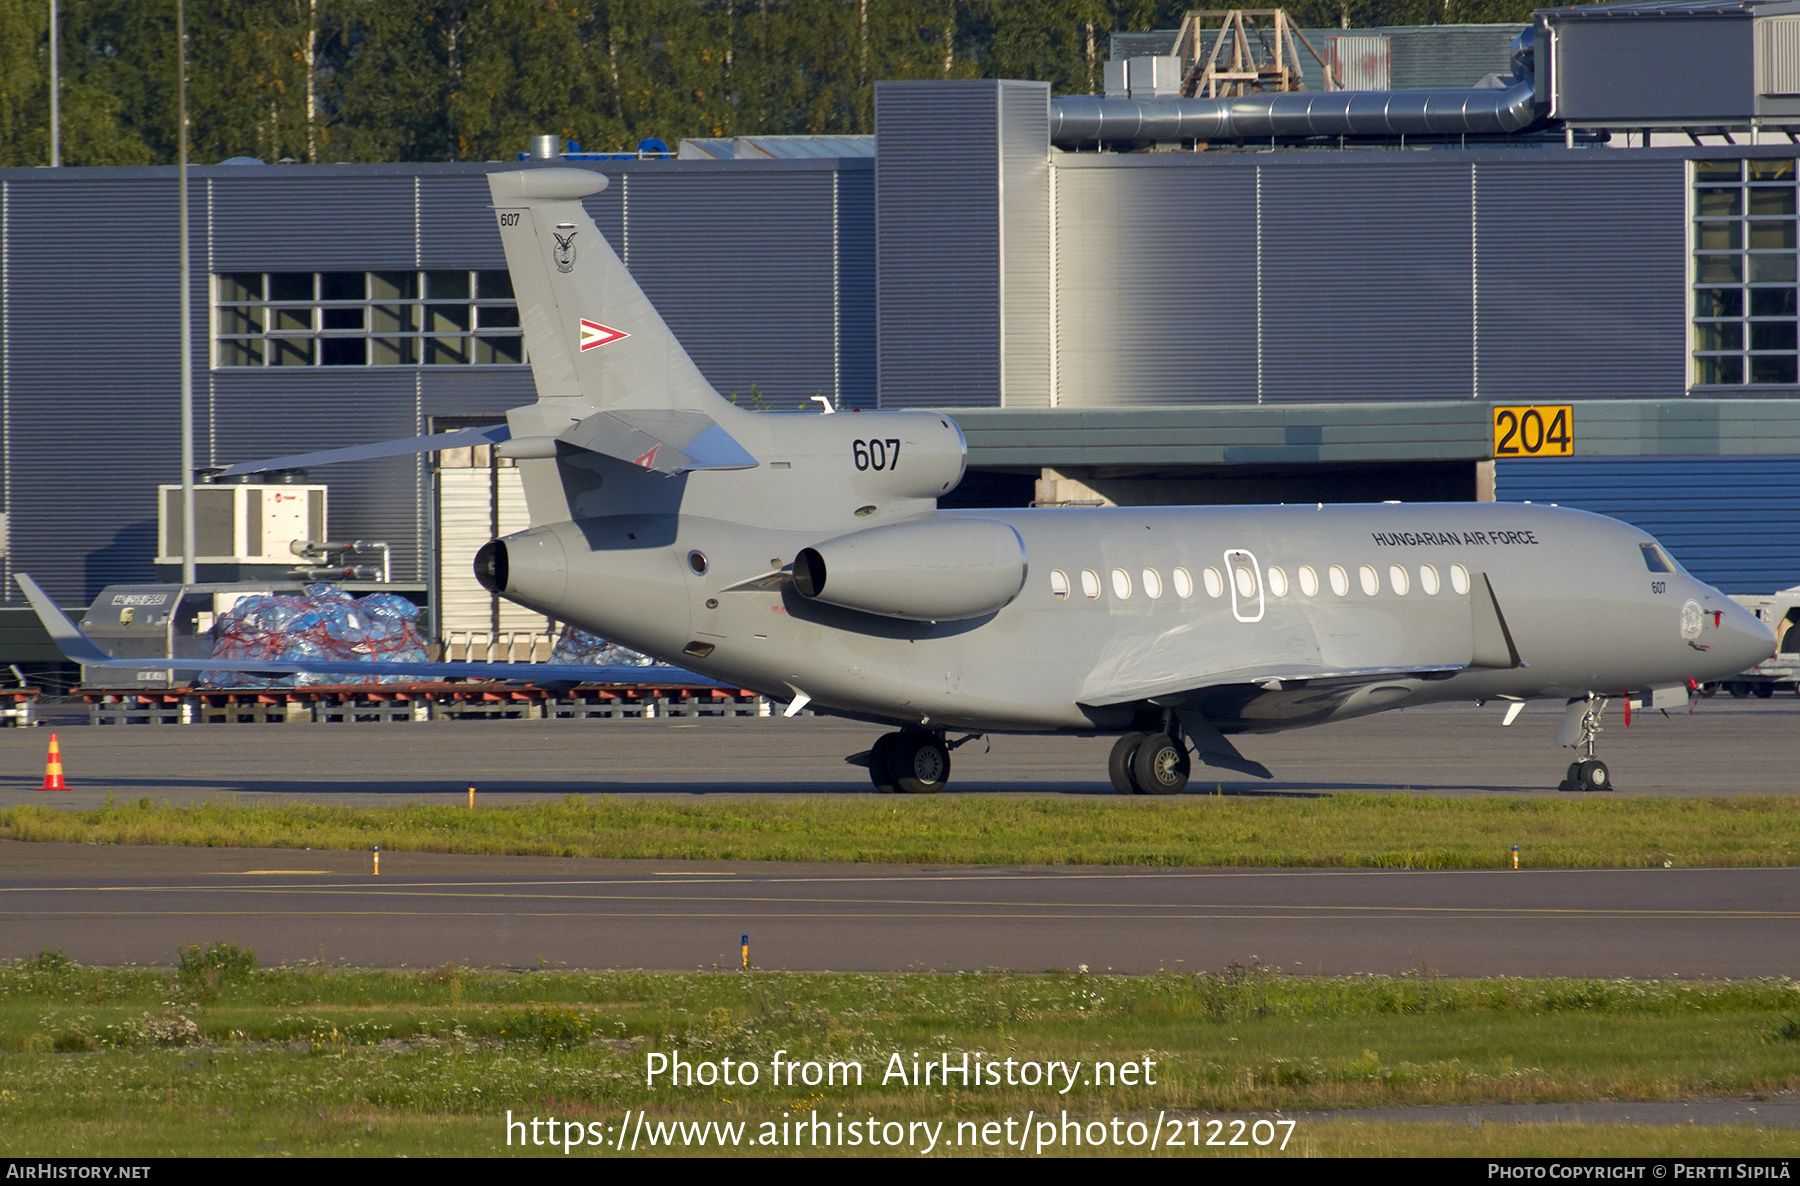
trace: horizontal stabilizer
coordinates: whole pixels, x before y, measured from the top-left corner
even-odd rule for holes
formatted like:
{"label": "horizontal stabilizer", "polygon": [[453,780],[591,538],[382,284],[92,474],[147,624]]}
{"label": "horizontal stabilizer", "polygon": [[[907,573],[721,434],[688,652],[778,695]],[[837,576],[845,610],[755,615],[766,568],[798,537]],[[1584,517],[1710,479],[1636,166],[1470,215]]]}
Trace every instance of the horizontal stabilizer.
{"label": "horizontal stabilizer", "polygon": [[278,457],[237,464],[224,470],[220,476],[225,477],[278,470],[298,469],[379,458],[423,453],[503,442],[510,438],[510,430],[505,424],[416,437]]}
{"label": "horizontal stabilizer", "polygon": [[596,412],[558,434],[557,439],[577,448],[619,459],[670,475],[696,470],[755,468],[757,460],[709,416],[699,412],[671,410],[632,409]]}
{"label": "horizontal stabilizer", "polygon": [[426,662],[161,658],[115,658],[101,649],[56,605],[28,574],[15,576],[48,633],[69,661],[88,667],[138,671],[148,670],[193,673],[209,671],[231,671],[265,677],[294,675],[396,676],[418,681],[449,679],[489,679],[538,684],[605,683],[712,685],[715,681],[682,669],[665,666],[606,666],[571,664],[468,662],[444,663]]}

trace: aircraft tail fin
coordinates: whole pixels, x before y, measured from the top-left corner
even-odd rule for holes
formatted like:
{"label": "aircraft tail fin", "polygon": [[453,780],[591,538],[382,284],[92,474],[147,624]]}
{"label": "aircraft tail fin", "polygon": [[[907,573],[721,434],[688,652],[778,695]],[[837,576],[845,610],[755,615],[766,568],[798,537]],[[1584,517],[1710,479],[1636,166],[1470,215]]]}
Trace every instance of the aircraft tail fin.
{"label": "aircraft tail fin", "polygon": [[724,401],[704,378],[583,207],[581,199],[602,192],[609,182],[603,174],[577,169],[545,168],[489,174],[488,180],[540,401],[567,400],[574,420],[608,408],[669,409],[715,414]]}

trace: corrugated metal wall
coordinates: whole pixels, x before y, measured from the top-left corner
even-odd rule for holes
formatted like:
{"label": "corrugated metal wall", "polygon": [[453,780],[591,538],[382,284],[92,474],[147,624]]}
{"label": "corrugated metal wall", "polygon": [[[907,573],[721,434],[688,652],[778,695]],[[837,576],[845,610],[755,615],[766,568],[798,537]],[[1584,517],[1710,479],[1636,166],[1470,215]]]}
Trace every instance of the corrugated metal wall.
{"label": "corrugated metal wall", "polygon": [[[52,178],[43,171],[9,170],[6,182],[5,454],[12,570],[30,571],[67,604],[86,601],[107,583],[148,579],[154,547],[154,487],[179,480],[175,187],[172,169],[67,170]],[[208,369],[208,271],[504,268],[482,167],[392,165],[371,167],[196,168],[191,182],[198,459],[209,464],[420,434],[429,416],[488,415],[536,398],[527,369],[497,367]],[[834,391],[846,406],[874,406],[873,174],[869,160],[743,163],[608,163],[615,184],[591,204],[598,224],[623,252],[707,376],[721,391],[749,393],[752,383],[779,405]],[[332,535],[390,541],[398,580],[426,579],[429,488],[421,461],[403,458],[336,467],[316,475],[332,485]]]}
{"label": "corrugated metal wall", "polygon": [[1550,152],[1539,162],[1523,158],[1478,164],[1478,239],[1482,398],[1679,398],[1686,393],[1686,250],[1684,162],[1619,159],[1622,154]]}
{"label": "corrugated metal wall", "polygon": [[999,84],[1000,121],[998,131],[1000,167],[1002,358],[1001,403],[1009,407],[1048,407],[1051,403],[1051,265],[1049,164],[1047,155],[1049,86],[1043,83],[1005,82]]}
{"label": "corrugated metal wall", "polygon": [[1080,407],[1254,400],[1256,387],[1256,306],[1245,294],[1255,291],[1255,171],[1144,167],[1129,169],[1057,169],[1055,176],[1057,406]]}
{"label": "corrugated metal wall", "polygon": [[1345,399],[1679,398],[1686,390],[1684,172],[1682,161],[1631,161],[1616,154],[1486,150],[1406,154],[1189,154],[1055,157],[1058,405],[1131,406],[1209,399],[1312,402]]}
{"label": "corrugated metal wall", "polygon": [[1327,174],[1297,159],[1260,166],[1262,373],[1260,400],[1445,398],[1470,394],[1471,301],[1470,176],[1469,166],[1387,160],[1337,161]]}
{"label": "corrugated metal wall", "polygon": [[1496,493],[1498,500],[1547,502],[1586,510],[1627,521],[1656,536],[1693,575],[1730,593],[1766,593],[1800,584],[1800,456],[1640,457],[1497,462]]}
{"label": "corrugated metal wall", "polygon": [[985,81],[941,83],[883,82],[875,87],[878,152],[875,183],[876,231],[881,248],[877,259],[879,396],[882,407],[998,404],[1000,396],[999,217],[998,107],[995,86]]}

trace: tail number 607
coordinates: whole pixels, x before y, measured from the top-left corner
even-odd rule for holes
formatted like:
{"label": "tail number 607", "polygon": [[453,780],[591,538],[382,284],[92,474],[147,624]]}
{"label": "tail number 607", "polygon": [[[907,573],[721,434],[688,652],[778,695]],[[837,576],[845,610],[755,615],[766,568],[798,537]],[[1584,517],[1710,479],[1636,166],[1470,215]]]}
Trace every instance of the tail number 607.
{"label": "tail number 607", "polygon": [[854,440],[852,447],[853,464],[858,471],[874,470],[879,471],[897,469],[901,446],[901,440],[894,438],[882,439]]}

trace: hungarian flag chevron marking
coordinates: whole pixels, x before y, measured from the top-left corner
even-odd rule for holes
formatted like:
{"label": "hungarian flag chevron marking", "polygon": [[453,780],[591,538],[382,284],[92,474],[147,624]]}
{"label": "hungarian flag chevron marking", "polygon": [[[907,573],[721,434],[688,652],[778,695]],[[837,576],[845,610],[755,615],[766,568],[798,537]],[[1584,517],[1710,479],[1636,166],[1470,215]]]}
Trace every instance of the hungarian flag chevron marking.
{"label": "hungarian flag chevron marking", "polygon": [[630,336],[627,332],[609,327],[599,323],[585,319],[579,319],[580,351],[584,352]]}

